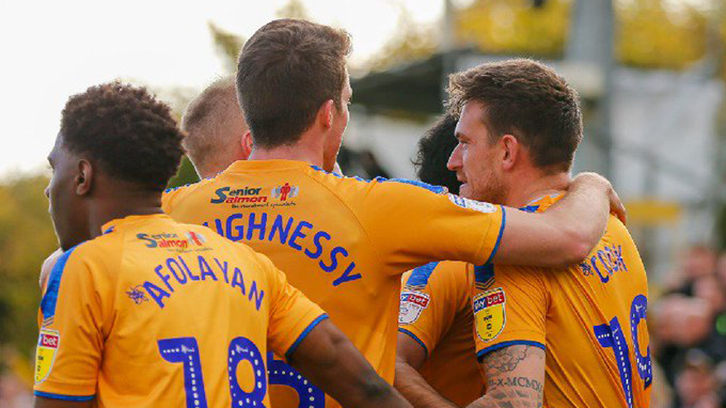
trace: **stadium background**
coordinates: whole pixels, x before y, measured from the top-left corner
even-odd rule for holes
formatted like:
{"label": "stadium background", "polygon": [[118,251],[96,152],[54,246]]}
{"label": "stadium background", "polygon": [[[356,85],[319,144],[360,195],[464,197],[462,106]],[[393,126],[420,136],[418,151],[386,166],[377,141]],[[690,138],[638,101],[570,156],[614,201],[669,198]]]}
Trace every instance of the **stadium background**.
{"label": "stadium background", "polygon": [[[414,19],[416,3],[390,0],[399,17],[393,35],[366,58],[352,58],[351,71],[354,93],[352,115],[340,161],[346,175],[414,177],[412,163],[418,139],[441,111],[446,74],[484,62],[519,56],[534,57],[552,65],[572,83],[582,96],[587,138],[577,155],[576,170],[595,170],[609,176],[629,208],[629,225],[649,271],[652,305],[649,317],[653,351],[658,358],[661,379],[654,390],[654,407],[723,407],[726,372],[726,171],[726,1],[720,0],[534,0],[443,0],[437,18],[423,23]],[[0,173],[0,407],[30,407],[31,361],[37,330],[35,316],[39,298],[36,279],[43,259],[57,247],[43,191],[48,181],[48,170],[25,170]],[[236,57],[244,38],[234,27],[207,20],[208,35],[223,69],[217,74],[233,73]],[[146,82],[180,114],[199,89],[182,83],[168,87]],[[333,21],[319,21],[304,0],[279,1],[277,16],[299,17],[335,25]],[[172,184],[178,185],[196,180],[192,166],[186,160]],[[12,146],[12,135],[2,136],[6,146]],[[0,1],[0,11],[8,5]]]}

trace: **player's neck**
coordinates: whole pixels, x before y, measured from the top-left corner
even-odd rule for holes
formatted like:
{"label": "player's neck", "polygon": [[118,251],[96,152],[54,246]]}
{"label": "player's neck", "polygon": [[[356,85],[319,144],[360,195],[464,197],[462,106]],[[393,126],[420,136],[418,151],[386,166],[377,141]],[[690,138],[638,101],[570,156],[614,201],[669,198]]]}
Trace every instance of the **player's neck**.
{"label": "player's neck", "polygon": [[115,195],[109,195],[98,199],[96,203],[92,206],[89,212],[89,231],[90,239],[97,237],[103,233],[102,228],[104,224],[114,220],[136,215],[146,215],[159,214],[163,213],[161,206],[161,194],[150,194],[147,192],[139,192],[128,191]]}
{"label": "player's neck", "polygon": [[262,148],[254,148],[249,156],[248,160],[288,160],[303,161],[318,166],[322,166],[323,162],[323,155],[321,150],[310,148],[302,143],[297,143],[295,144],[276,147],[268,149]]}
{"label": "player's neck", "polygon": [[547,175],[536,172],[527,177],[521,177],[511,184],[506,200],[505,205],[517,208],[525,207],[531,202],[546,195],[557,193],[567,189],[571,180],[569,173],[563,172]]}

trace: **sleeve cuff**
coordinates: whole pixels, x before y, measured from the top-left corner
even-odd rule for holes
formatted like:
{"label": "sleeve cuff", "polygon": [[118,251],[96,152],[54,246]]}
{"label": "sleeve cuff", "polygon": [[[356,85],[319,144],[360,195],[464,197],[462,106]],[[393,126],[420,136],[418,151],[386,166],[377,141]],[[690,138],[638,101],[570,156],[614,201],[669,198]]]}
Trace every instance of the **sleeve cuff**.
{"label": "sleeve cuff", "polygon": [[504,348],[517,345],[526,345],[533,346],[546,350],[545,345],[539,342],[534,341],[520,340],[516,340],[514,341],[508,341],[487,347],[481,350],[477,351],[477,361],[481,363],[484,357],[488,354],[494,351]]}
{"label": "sleeve cuff", "polygon": [[96,395],[84,396],[75,396],[59,394],[49,393],[35,390],[33,395],[37,396],[52,399],[68,401],[81,402],[90,401],[94,399]]}
{"label": "sleeve cuff", "polygon": [[285,358],[289,360],[292,355],[300,344],[309,333],[311,331],[321,322],[329,317],[327,314],[322,314],[310,323],[307,327],[298,337],[285,354]]}
{"label": "sleeve cuff", "polygon": [[420,338],[410,331],[400,327],[399,326],[398,331],[405,334],[409,336],[419,344],[421,345],[421,346],[424,350],[427,357],[429,356],[429,351],[426,345]]}

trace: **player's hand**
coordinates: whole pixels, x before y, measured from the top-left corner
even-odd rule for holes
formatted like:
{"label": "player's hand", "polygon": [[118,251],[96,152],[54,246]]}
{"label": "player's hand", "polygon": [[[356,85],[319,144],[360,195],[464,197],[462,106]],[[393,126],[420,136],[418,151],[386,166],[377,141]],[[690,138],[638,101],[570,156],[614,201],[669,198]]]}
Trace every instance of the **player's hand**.
{"label": "player's hand", "polygon": [[618,195],[608,180],[599,174],[591,172],[584,172],[578,174],[572,181],[569,189],[574,190],[583,185],[598,185],[607,192],[609,200],[611,213],[618,217],[623,224],[625,224],[627,220],[627,212]]}
{"label": "player's hand", "polygon": [[39,279],[39,283],[42,293],[44,293],[50,274],[54,267],[58,259],[64,252],[59,248],[54,252],[46,258],[42,265],[40,274]]}

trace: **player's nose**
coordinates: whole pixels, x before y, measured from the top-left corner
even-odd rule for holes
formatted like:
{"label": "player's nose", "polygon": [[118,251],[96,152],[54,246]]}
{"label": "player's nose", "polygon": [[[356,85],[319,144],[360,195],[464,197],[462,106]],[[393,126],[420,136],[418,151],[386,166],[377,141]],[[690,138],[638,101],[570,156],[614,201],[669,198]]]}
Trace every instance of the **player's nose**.
{"label": "player's nose", "polygon": [[460,168],[461,168],[461,153],[459,145],[458,144],[452,152],[447,162],[447,168],[452,171],[454,171]]}

